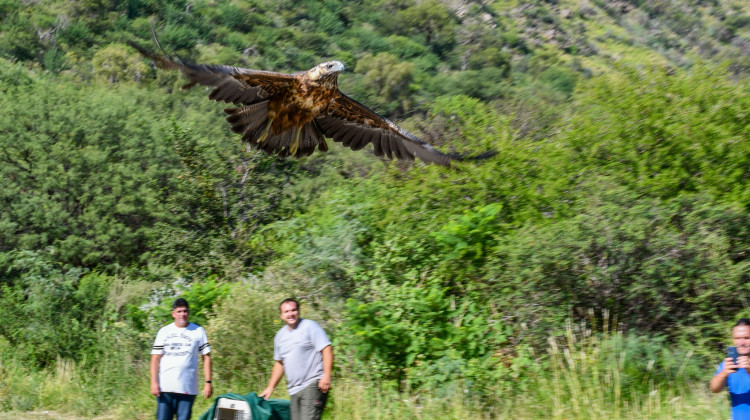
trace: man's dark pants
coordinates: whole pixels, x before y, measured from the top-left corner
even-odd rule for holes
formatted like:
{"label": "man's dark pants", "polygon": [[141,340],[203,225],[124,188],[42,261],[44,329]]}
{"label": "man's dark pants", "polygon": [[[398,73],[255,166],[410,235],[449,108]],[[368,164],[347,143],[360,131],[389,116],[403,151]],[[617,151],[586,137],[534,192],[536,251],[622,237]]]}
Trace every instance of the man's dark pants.
{"label": "man's dark pants", "polygon": [[170,393],[162,392],[160,396],[157,399],[157,412],[156,416],[157,420],[173,420],[174,415],[177,415],[177,420],[189,420],[191,417],[193,403],[195,399],[196,395],[191,395],[175,393]]}
{"label": "man's dark pants", "polygon": [[320,419],[328,397],[328,393],[323,393],[318,386],[318,380],[315,381],[302,390],[291,396],[290,406],[291,416],[291,420],[318,420]]}

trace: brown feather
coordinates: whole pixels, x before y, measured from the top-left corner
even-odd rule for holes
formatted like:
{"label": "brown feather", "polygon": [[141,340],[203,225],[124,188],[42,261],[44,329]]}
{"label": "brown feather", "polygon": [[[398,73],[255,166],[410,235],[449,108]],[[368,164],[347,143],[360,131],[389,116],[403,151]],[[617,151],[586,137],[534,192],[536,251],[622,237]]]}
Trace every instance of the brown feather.
{"label": "brown feather", "polygon": [[354,137],[358,135],[357,131],[351,128],[352,127],[345,126],[344,129],[339,132],[337,137],[334,137],[334,141],[341,142],[345,146],[349,147]]}
{"label": "brown feather", "polygon": [[378,133],[374,131],[367,131],[355,138],[352,142],[350,146],[352,150],[356,151],[360,150],[366,146],[367,144],[371,142],[372,137],[376,136]]}
{"label": "brown feather", "polygon": [[323,133],[318,124],[317,120],[313,120],[311,123],[318,141],[318,150],[322,152],[328,152],[328,146]]}
{"label": "brown feather", "polygon": [[231,131],[238,133],[244,133],[249,130],[253,130],[262,124],[267,119],[268,113],[268,100],[258,103],[242,107],[225,109],[224,112],[230,115],[226,119],[231,125]]}
{"label": "brown feather", "polygon": [[454,157],[443,154],[428,144],[339,91],[337,84],[337,77],[344,67],[340,62],[323,63],[305,72],[287,74],[220,65],[201,65],[175,60],[168,56],[161,57],[132,44],[143,55],[153,60],[156,66],[163,69],[181,71],[189,81],[185,87],[189,88],[198,84],[214,88],[209,95],[210,99],[240,105],[240,107],[225,111],[233,132],[241,133],[243,141],[270,154],[305,156],[312,154],[316,146],[321,153],[328,150],[325,136],[354,150],[359,150],[372,142],[376,156],[406,160],[418,159],[447,166]]}
{"label": "brown feather", "polygon": [[300,157],[309,156],[314,152],[315,148],[318,143],[322,138],[318,133],[313,123],[309,123],[303,126],[303,131],[300,146]]}
{"label": "brown feather", "polygon": [[268,118],[255,128],[250,130],[247,130],[242,137],[242,140],[256,147],[263,149],[262,144],[258,142],[258,139],[265,130],[268,123]]}
{"label": "brown feather", "polygon": [[280,134],[273,135],[269,135],[269,137],[266,141],[266,147],[269,153],[273,154],[283,150],[288,143],[288,138],[290,138],[290,131],[285,132]]}
{"label": "brown feather", "polygon": [[383,134],[379,132],[374,135],[374,137],[372,141],[374,152],[375,155],[379,157],[383,157],[384,153],[381,144],[381,139],[383,138]]}
{"label": "brown feather", "polygon": [[395,158],[400,160],[405,158],[403,157],[401,147],[400,149],[399,139],[394,136],[389,136],[390,147],[391,151]]}
{"label": "brown feather", "polygon": [[393,156],[390,145],[390,133],[384,133],[381,137],[381,146],[383,150],[384,155],[389,159],[393,159]]}

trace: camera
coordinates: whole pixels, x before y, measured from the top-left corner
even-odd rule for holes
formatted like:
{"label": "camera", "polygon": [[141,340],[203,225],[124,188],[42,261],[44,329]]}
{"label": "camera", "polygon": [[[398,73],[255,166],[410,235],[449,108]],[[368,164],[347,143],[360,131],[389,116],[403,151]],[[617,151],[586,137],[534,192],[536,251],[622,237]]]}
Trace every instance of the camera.
{"label": "camera", "polygon": [[727,348],[727,357],[732,358],[735,365],[737,364],[737,360],[738,354],[737,347],[733,346],[731,346]]}

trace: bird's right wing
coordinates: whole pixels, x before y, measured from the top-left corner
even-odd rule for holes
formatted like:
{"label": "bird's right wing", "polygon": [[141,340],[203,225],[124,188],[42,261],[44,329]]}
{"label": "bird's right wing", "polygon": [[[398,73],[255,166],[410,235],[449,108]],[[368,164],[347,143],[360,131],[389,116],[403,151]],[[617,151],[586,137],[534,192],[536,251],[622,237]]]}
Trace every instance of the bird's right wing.
{"label": "bird's right wing", "polygon": [[189,81],[182,89],[190,88],[197,84],[215,87],[209,96],[210,99],[241,105],[251,105],[262,101],[272,96],[283,94],[291,89],[295,79],[293,75],[281,73],[247,69],[233,66],[196,64],[176,60],[166,56],[161,56],[146,50],[134,43],[129,44],[146,57],[152,60],[157,67],[164,69],[181,71]]}

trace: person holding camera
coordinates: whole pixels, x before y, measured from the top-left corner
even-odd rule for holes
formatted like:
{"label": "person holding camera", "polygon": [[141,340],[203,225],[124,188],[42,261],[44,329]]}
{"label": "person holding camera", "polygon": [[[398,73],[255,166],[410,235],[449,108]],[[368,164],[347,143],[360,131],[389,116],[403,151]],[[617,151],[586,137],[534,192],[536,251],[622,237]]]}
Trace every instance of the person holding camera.
{"label": "person holding camera", "polygon": [[741,318],[732,329],[732,337],[734,346],[728,349],[727,356],[719,365],[713,377],[709,383],[709,388],[712,392],[717,393],[728,387],[731,405],[732,420],[750,420],[750,375],[748,371],[750,367],[750,318]]}

